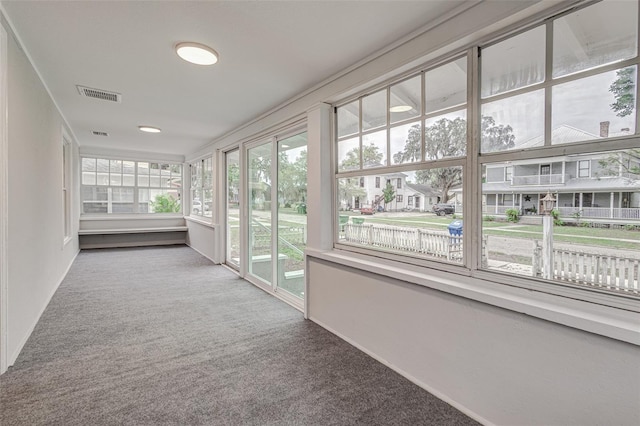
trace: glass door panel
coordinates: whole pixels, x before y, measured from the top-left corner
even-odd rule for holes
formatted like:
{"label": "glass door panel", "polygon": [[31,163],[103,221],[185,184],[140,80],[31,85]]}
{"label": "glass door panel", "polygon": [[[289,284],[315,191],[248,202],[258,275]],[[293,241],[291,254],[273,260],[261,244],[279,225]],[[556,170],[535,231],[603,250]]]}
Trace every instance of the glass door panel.
{"label": "glass door panel", "polygon": [[240,178],[239,149],[225,153],[226,173],[226,191],[227,195],[226,212],[226,264],[238,270],[240,266],[240,215],[239,204]]}
{"label": "glass door panel", "polygon": [[247,150],[247,161],[248,167],[247,171],[248,183],[247,191],[249,219],[248,224],[248,272],[267,283],[271,284],[273,280],[272,242],[271,219],[271,172],[273,143],[269,142]]}
{"label": "glass door panel", "polygon": [[278,187],[277,220],[278,226],[277,244],[278,252],[277,275],[278,279],[277,290],[283,290],[299,298],[304,298],[304,257],[303,252],[306,245],[307,227],[306,205],[307,195],[307,133],[303,133],[278,141]]}

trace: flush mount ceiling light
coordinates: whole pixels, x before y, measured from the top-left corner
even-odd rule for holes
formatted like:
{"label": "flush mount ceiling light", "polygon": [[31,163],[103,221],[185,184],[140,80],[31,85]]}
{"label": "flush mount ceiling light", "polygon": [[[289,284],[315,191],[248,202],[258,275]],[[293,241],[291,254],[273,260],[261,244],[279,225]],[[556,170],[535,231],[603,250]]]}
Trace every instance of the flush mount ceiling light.
{"label": "flush mount ceiling light", "polygon": [[218,60],[218,53],[214,50],[207,46],[202,44],[191,42],[184,42],[176,44],[175,50],[179,57],[188,62],[199,65],[214,65]]}
{"label": "flush mount ceiling light", "polygon": [[413,109],[413,107],[408,105],[397,105],[399,106],[394,106],[389,109],[389,111],[394,113],[407,112]]}
{"label": "flush mount ceiling light", "polygon": [[138,126],[139,130],[143,132],[152,133],[160,133],[161,131],[161,129],[155,127],[149,126]]}

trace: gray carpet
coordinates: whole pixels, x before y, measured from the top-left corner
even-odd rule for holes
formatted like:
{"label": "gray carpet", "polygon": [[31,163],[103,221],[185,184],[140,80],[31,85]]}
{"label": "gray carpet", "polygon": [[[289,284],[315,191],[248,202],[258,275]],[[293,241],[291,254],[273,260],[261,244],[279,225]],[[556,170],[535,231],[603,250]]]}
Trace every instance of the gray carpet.
{"label": "gray carpet", "polygon": [[477,423],[330,333],[302,317],[301,313],[244,281],[222,266],[216,266],[185,245],[168,247],[82,251],[47,308],[15,365],[0,377],[0,425],[291,425],[469,425]]}

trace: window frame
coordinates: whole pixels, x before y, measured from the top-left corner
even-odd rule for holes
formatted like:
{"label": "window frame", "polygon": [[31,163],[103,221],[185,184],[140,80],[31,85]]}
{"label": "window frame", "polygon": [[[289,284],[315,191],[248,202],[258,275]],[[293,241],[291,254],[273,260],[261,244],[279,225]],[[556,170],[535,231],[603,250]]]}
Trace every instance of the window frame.
{"label": "window frame", "polygon": [[[515,275],[482,268],[480,254],[482,242],[481,171],[483,167],[492,163],[531,159],[542,160],[572,154],[585,154],[636,148],[640,145],[640,114],[636,105],[636,125],[634,134],[606,138],[602,141],[592,140],[558,144],[552,144],[551,136],[550,95],[552,87],[571,81],[579,80],[594,75],[635,65],[640,75],[640,41],[634,58],[574,73],[553,79],[550,72],[546,73],[545,79],[540,83],[486,98],[480,99],[480,50],[543,24],[547,32],[545,54],[550,55],[548,45],[553,43],[550,30],[555,20],[584,7],[590,6],[594,2],[588,2],[581,5],[533,22],[524,23],[515,31],[506,31],[495,36],[488,42],[479,42],[462,51],[456,51],[421,67],[423,87],[425,70],[457,59],[468,54],[467,80],[471,82],[467,86],[467,146],[466,157],[434,161],[424,161],[425,153],[423,149],[421,162],[384,167],[385,173],[399,172],[420,167],[433,168],[461,164],[465,170],[463,181],[465,212],[471,212],[471,219],[465,222],[464,242],[465,248],[465,260],[463,265],[453,265],[437,261],[342,244],[338,239],[337,220],[334,220],[334,250],[349,252],[364,259],[373,258],[409,267],[426,268],[476,278],[501,285],[514,286],[522,289],[589,302],[621,309],[638,311],[636,296],[586,288],[565,282],[543,280],[539,278]],[[541,89],[545,90],[544,145],[528,149],[480,153],[479,117],[483,103]],[[334,127],[332,149],[336,150],[332,160],[334,171],[333,196],[336,200],[338,179],[353,176],[366,176],[373,172],[363,167],[357,170],[338,171],[337,126]],[[357,94],[333,104],[335,113],[339,107],[357,101],[362,94]],[[385,82],[387,88],[415,76],[415,72],[408,76]],[[422,125],[422,142],[424,147],[424,131],[425,113],[418,118]],[[379,84],[362,93],[373,93],[381,88]],[[636,84],[636,99],[640,99],[640,84]],[[348,135],[353,137],[365,132],[359,131]],[[551,62],[547,59],[544,66],[549,69]],[[615,148],[607,147],[613,140]],[[398,125],[387,123],[388,128]],[[349,139],[343,135],[340,140]]]}
{"label": "window frame", "polygon": [[[215,207],[213,203],[214,199],[214,179],[215,168],[213,159],[213,155],[206,155],[188,163],[189,175],[189,209],[188,216],[197,218],[204,221],[212,221]],[[194,211],[194,191],[198,192],[201,205],[201,209],[196,213]],[[207,211],[205,207],[207,201],[204,194],[206,190],[211,191],[211,205]],[[201,176],[196,177],[196,184],[194,188],[194,167]],[[207,171],[209,170],[209,181],[207,183]],[[211,166],[208,170],[207,165]],[[205,214],[208,210],[209,214]]]}
{"label": "window frame", "polygon": [[[142,163],[165,165],[180,167],[180,186],[176,189],[179,201],[184,199],[184,168],[181,162],[173,160],[165,160],[133,158],[128,158],[117,156],[88,153],[84,153],[79,156],[80,194],[79,200],[81,217],[86,218],[112,217],[117,216],[139,217],[163,215],[167,217],[172,216],[182,216],[183,212],[182,203],[179,212],[164,212],[160,213],[148,212],[140,212],[140,190],[167,190],[161,186],[150,186],[152,185],[142,186],[139,183],[139,164]],[[112,188],[131,188],[133,192],[132,212],[107,212],[98,212],[94,213],[88,212],[84,213],[84,203],[85,203],[83,191],[84,187],[97,188],[107,188],[107,193],[112,192]],[[109,160],[109,176],[111,173],[111,161],[130,162],[134,162],[133,185],[112,185],[109,178],[109,185],[97,185],[97,160]],[[92,159],[96,161],[96,180],[96,184],[90,185],[83,183],[83,168],[82,164],[84,159]],[[121,171],[121,177],[125,171]],[[113,202],[106,200],[108,204]]]}
{"label": "window frame", "polygon": [[73,156],[71,151],[72,147],[69,136],[63,130],[62,145],[62,152],[63,156],[62,167],[62,192],[63,214],[63,244],[65,245],[70,242],[72,238],[71,227],[71,210],[72,172],[72,160]]}

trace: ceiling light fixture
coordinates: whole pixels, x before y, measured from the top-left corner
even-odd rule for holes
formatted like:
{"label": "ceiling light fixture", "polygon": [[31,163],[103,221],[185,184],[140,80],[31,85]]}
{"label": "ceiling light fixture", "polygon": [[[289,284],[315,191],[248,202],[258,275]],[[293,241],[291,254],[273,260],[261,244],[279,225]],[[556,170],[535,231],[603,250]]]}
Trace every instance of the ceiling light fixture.
{"label": "ceiling light fixture", "polygon": [[177,44],[175,47],[176,52],[180,58],[188,62],[199,65],[214,65],[218,60],[218,53],[214,50],[207,46],[202,44],[191,42],[183,42]]}
{"label": "ceiling light fixture", "polygon": [[138,126],[139,130],[143,132],[152,133],[160,133],[162,129],[154,127],[150,126]]}
{"label": "ceiling light fixture", "polygon": [[390,111],[394,113],[407,112],[413,109],[413,107],[408,105],[397,105],[399,106],[394,106],[389,109]]}

